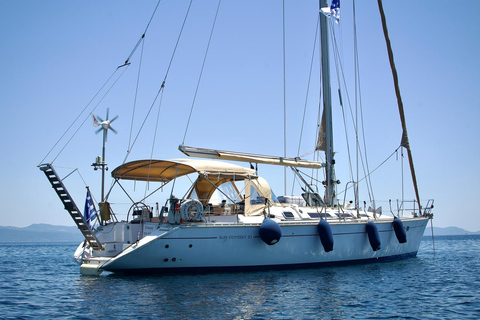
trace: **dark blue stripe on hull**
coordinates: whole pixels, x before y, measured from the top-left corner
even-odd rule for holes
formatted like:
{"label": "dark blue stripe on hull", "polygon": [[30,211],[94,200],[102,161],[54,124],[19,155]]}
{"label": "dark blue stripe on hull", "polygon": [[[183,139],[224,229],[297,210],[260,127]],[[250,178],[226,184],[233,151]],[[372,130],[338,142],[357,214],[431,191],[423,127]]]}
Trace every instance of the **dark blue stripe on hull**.
{"label": "dark blue stripe on hull", "polygon": [[134,269],[105,270],[118,273],[137,275],[154,274],[160,275],[165,274],[196,274],[217,273],[240,272],[257,271],[280,270],[304,269],[325,267],[346,266],[384,262],[388,262],[417,257],[417,252],[412,252],[403,254],[385,257],[372,258],[366,259],[342,261],[299,264],[276,265],[254,266],[226,267],[210,267],[168,268],[156,268]]}

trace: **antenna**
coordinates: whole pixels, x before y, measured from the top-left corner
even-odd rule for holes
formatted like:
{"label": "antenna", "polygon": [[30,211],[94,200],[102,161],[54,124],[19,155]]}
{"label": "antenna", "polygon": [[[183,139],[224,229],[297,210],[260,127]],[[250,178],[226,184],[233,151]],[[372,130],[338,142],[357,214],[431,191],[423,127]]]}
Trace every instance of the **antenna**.
{"label": "antenna", "polygon": [[95,133],[97,134],[103,131],[103,142],[102,157],[97,157],[96,162],[92,164],[92,165],[96,171],[100,167],[102,170],[102,183],[101,190],[102,192],[101,197],[101,201],[104,202],[104,193],[105,175],[105,171],[108,170],[107,164],[105,162],[105,148],[107,137],[108,130],[110,130],[117,134],[117,132],[111,125],[112,122],[116,120],[119,116],[115,116],[113,119],[109,120],[109,108],[107,108],[106,113],[106,120],[104,120],[99,116],[95,116],[92,112],[91,114],[93,118],[93,123],[94,127],[100,127]]}

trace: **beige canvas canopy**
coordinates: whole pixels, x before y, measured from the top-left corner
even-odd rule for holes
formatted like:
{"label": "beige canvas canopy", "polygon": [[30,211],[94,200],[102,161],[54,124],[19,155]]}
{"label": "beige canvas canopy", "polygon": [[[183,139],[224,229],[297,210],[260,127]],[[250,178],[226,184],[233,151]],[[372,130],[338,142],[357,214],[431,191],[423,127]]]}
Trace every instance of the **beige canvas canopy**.
{"label": "beige canvas canopy", "polygon": [[255,170],[219,161],[207,160],[176,159],[174,160],[158,160],[151,159],[147,160],[139,160],[126,163],[118,167],[112,171],[112,177],[116,179],[147,181],[154,181],[167,182],[176,178],[196,172],[205,176],[210,176],[211,181],[217,179],[227,180],[240,180],[247,179],[255,175]]}
{"label": "beige canvas canopy", "polygon": [[[266,180],[260,177],[256,178],[258,179],[253,180],[245,181],[246,185],[245,192],[245,199],[246,197],[245,206],[245,215],[261,215],[266,207],[264,199],[268,199],[270,204],[273,205],[271,188]],[[252,194],[252,189],[256,189],[257,195],[262,200],[256,199],[255,200]]]}
{"label": "beige canvas canopy", "polygon": [[199,200],[204,204],[208,203],[210,198],[218,186],[230,181],[248,180],[255,177],[255,170],[219,161],[209,160],[194,160],[186,159],[164,160],[157,160],[151,159],[149,160],[139,160],[126,163],[118,167],[112,171],[112,177],[116,179],[144,181],[154,181],[167,183],[172,180],[189,174],[196,173],[200,175],[194,184],[192,191],[195,191]]}

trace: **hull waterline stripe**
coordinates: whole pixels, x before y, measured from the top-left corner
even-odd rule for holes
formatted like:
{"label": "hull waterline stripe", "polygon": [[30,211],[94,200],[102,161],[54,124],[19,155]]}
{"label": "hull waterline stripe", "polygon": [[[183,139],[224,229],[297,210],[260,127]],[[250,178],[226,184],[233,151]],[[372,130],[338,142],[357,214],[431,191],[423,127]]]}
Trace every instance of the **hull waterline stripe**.
{"label": "hull waterline stripe", "polygon": [[184,274],[215,273],[256,271],[279,270],[307,269],[323,267],[346,266],[383,262],[387,262],[401,260],[416,257],[418,251],[398,255],[383,257],[377,257],[365,259],[327,262],[320,262],[301,264],[268,265],[242,266],[197,267],[187,267],[177,268],[173,267],[169,268],[151,268],[129,269],[103,269],[106,271],[111,271],[116,273],[135,274]]}

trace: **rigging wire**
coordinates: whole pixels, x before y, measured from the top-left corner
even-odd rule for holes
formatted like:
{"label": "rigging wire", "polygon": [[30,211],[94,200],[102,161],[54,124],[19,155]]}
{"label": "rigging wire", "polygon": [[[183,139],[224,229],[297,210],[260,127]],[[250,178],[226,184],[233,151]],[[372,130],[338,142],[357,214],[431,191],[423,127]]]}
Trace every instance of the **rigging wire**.
{"label": "rigging wire", "polygon": [[[39,165],[43,163],[45,160],[64,137],[67,133],[73,126],[88,107],[95,99],[99,93],[100,93],[110,80],[115,74],[117,72],[118,68],[109,76],[109,77],[104,83],[101,88],[97,91],[93,97],[82,110],[77,116],[74,120],[61,136],[53,146],[48,152],[42,160],[41,160]],[[56,159],[61,152],[65,147],[65,145],[55,158]],[[83,124],[85,121],[81,123]],[[50,162],[53,163],[54,161]]]}
{"label": "rigging wire", "polygon": [[162,92],[164,87],[163,83],[162,85],[159,90],[158,90],[153,102],[152,103],[138,131],[131,146],[130,150],[128,150],[123,162],[124,165],[126,161],[138,138],[152,110],[159,96]]}
{"label": "rigging wire", "polygon": [[[302,121],[298,146],[297,153],[297,157],[303,157],[312,153],[316,151],[314,150],[309,152],[304,154],[305,155],[300,156],[300,152],[303,135],[304,126],[305,122],[307,106],[309,97],[310,87],[312,74],[315,55],[315,52],[317,43],[317,39],[319,27],[319,15],[317,19],[317,20],[313,46],[312,52],[312,56],[311,60],[308,80],[304,106]],[[295,193],[294,192],[294,188],[296,179],[296,175],[295,174],[293,179],[292,186],[292,190],[291,194]],[[318,137],[318,132],[317,135]]]}
{"label": "rigging wire", "polygon": [[[350,176],[351,181],[355,181],[354,177],[354,172],[352,164],[353,163],[352,158],[349,137],[346,113],[345,108],[342,97],[342,87],[340,78],[340,74],[343,81],[344,87],[343,87],[346,93],[347,101],[352,119],[355,135],[356,144],[358,145],[358,134],[357,125],[358,123],[353,116],[350,99],[348,93],[345,77],[343,69],[342,59],[340,57],[340,51],[338,45],[337,37],[334,26],[334,22],[330,21],[330,32],[332,39],[335,66],[337,79],[339,102],[342,114],[343,124],[346,142],[346,147],[347,151],[348,161]],[[354,190],[354,197],[356,202],[356,206],[358,209],[358,190],[356,187]],[[357,166],[357,179],[358,181],[358,173],[359,171]],[[357,160],[359,157],[357,153]]]}
{"label": "rigging wire", "polygon": [[193,0],[191,0],[189,4],[188,8],[183,21],[181,29],[174,48],[168,67],[166,72],[162,86],[163,88],[164,86],[169,73],[170,68],[171,68],[176,51],[178,47],[179,42],[183,33],[184,27],[185,27],[188,16],[193,2]]}
{"label": "rigging wire", "polygon": [[[73,126],[84,112],[87,108],[93,101],[115,74],[119,68],[117,68],[108,79],[97,92],[94,96],[90,101],[78,115],[68,128],[62,135],[55,144],[52,148],[42,160],[39,164],[43,163],[48,156]],[[67,146],[70,142],[75,136],[83,125],[88,119],[91,115],[87,115],[76,130],[65,144],[57,154],[51,162],[52,163],[54,162]],[[128,68],[128,64],[127,67],[123,71],[117,78],[103,96],[100,100],[91,111],[92,114],[96,109],[113,87],[118,81]]]}
{"label": "rigging wire", "polygon": [[133,106],[131,123],[130,128],[129,138],[127,151],[128,153],[131,147],[131,141],[133,130],[135,114],[136,110],[137,100],[139,88],[140,78],[142,66],[143,58],[144,47],[145,41],[143,41],[142,44],[142,48],[140,56],[139,65],[138,69],[136,86],[135,90],[134,101]]}
{"label": "rigging wire", "polygon": [[149,183],[149,179],[151,167],[151,164],[153,160],[153,155],[155,147],[156,138],[157,134],[159,121],[160,117],[161,105],[162,107],[163,93],[164,92],[162,89],[162,93],[161,95],[159,104],[158,109],[156,122],[155,127],[152,144],[150,159],[150,164],[148,168],[147,180],[146,182],[144,198],[145,197],[148,190]]}
{"label": "rigging wire", "polygon": [[[53,146],[41,161],[40,164],[44,162],[45,160],[60,142],[71,129],[88,107],[96,98],[104,88],[108,84],[115,74],[119,69],[126,66],[128,67],[130,58],[132,57],[139,45],[143,40],[156,12],[158,7],[162,0],[159,0],[149,21],[146,27],[144,32],[132,51],[128,57],[123,65],[117,67],[113,73],[110,76],[87,104],[77,116],[71,124],[65,131]],[[54,158],[51,163],[53,163],[63,151],[80,129],[87,120],[89,116],[87,116],[70,138],[65,144]],[[121,74],[106,93],[97,105],[90,111],[93,112],[97,108],[100,103],[116,83],[126,70],[126,67]]]}
{"label": "rigging wire", "polygon": [[[363,178],[359,179],[358,183],[361,182],[366,179],[370,176],[381,167],[394,155],[395,155],[402,146],[399,146],[383,161],[374,169],[366,174]],[[342,191],[338,193],[340,194],[344,192]],[[347,188],[346,190],[350,189],[351,188]]]}
{"label": "rigging wire", "polygon": [[[355,66],[356,82],[358,82],[358,99],[360,110],[360,119],[362,136],[363,148],[364,157],[362,157],[362,164],[364,172],[368,173],[370,171],[369,166],[368,155],[366,143],[365,130],[363,111],[362,97],[361,92],[361,88],[360,67],[358,49],[357,43],[358,41],[356,23],[356,19],[355,0],[353,2],[354,31],[355,51]],[[375,205],[375,198],[374,193],[373,186],[370,175],[368,175],[368,179],[366,181],[366,186],[370,201]],[[365,163],[363,163],[363,158],[365,159]]]}
{"label": "rigging wire", "polygon": [[157,4],[145,29],[142,35],[135,46],[134,47],[132,51],[128,57],[125,62],[125,64],[129,64],[129,61],[136,51],[141,42],[142,44],[146,35],[147,30],[148,30],[151,23],[162,0],[158,0]]}
{"label": "rigging wire", "polygon": [[312,52],[312,56],[310,64],[309,74],[305,99],[303,114],[299,140],[297,152],[297,156],[301,155],[300,154],[301,145],[303,136],[304,125],[305,123],[306,113],[308,101],[310,89],[311,80],[316,48],[319,24],[319,19],[318,17],[317,21],[313,47]]}
{"label": "rigging wire", "polygon": [[[355,160],[356,168],[356,177],[355,181],[359,181],[359,156],[360,152],[359,147],[360,144],[359,139],[359,132],[358,111],[359,81],[358,83],[359,76],[358,53],[358,43],[356,35],[356,24],[355,3],[356,2],[352,1],[353,20],[354,46],[354,72],[355,98],[354,102],[355,118],[355,140],[356,162]],[[354,188],[355,204],[355,208],[357,208],[357,214],[359,214],[358,210],[360,205],[359,192],[359,186],[358,182],[354,183],[355,189]]]}
{"label": "rigging wire", "polygon": [[[285,0],[282,1],[283,19],[283,96],[284,130],[284,156],[286,159],[287,153],[287,114],[286,91],[286,45],[285,22]],[[287,195],[287,169],[288,168],[284,167],[284,194]]]}
{"label": "rigging wire", "polygon": [[[157,121],[155,132],[155,136],[156,136],[162,99],[166,81],[168,74],[173,62],[177,48],[183,33],[193,0],[191,0],[187,9],[175,46],[170,59],[166,73],[164,79],[153,100],[147,113],[144,118],[142,123],[135,137],[131,143],[131,136],[133,125],[133,117],[132,115],[131,131],[129,141],[129,147],[127,151],[124,159],[121,165],[125,164],[143,129],[149,116],[159,97],[161,95],[158,112]],[[159,0],[150,20],[146,27],[145,32],[141,39],[142,41],[144,38],[144,36],[151,22],[161,0]],[[109,193],[110,193],[114,186],[117,180],[114,180],[111,185]],[[140,72],[140,66],[137,81],[137,89],[138,87]],[[143,44],[142,47],[141,62],[143,59]],[[138,46],[137,44],[132,52],[131,56]],[[135,103],[136,105],[137,90],[135,96]],[[152,154],[153,152],[154,145],[152,146]],[[153,143],[155,145],[155,138]]]}
{"label": "rigging wire", "polygon": [[126,154],[122,164],[126,162],[143,128],[159,96],[163,91],[165,87],[166,80],[167,78],[175,56],[176,51],[183,33],[184,28],[190,11],[193,0],[191,0],[188,7],[183,21],[182,26],[180,31],[173,51],[166,71],[164,79],[145,117],[129,149]]}
{"label": "rigging wire", "polygon": [[182,146],[185,142],[185,141],[190,122],[194,107],[195,104],[198,91],[201,81],[208,53],[212,38],[216,23],[221,3],[221,0],[219,0],[216,11],[210,34],[205,53],[201,69],[197,83],[195,92],[190,111],[185,130],[184,135],[182,142]]}
{"label": "rigging wire", "polygon": [[[359,122],[355,120],[354,112],[352,110],[352,105],[349,94],[347,89],[345,76],[344,74],[343,65],[339,57],[337,41],[335,32],[332,32],[333,43],[334,47],[334,55],[337,68],[337,75],[341,74],[348,105],[349,106],[350,116],[354,127],[356,143],[358,145],[360,140],[359,139],[358,131],[357,127]],[[365,154],[365,158],[361,149],[356,148],[358,154],[356,159],[360,159],[365,177],[370,177],[368,166],[364,163],[368,160]],[[353,181],[353,174],[352,161],[351,157],[349,144],[348,139],[348,132],[346,123],[344,115],[344,125],[346,137],[347,149],[349,159],[350,171],[351,178]],[[374,198],[372,197],[373,191],[371,185],[371,180],[369,184],[367,181],[367,191],[369,196],[370,202]],[[363,127],[364,129],[363,120],[363,110],[361,113],[361,118],[364,146],[365,153],[366,151],[365,137]],[[357,74],[357,68],[356,70],[356,80],[356,86],[355,95],[360,90],[357,87],[357,81],[359,78]],[[358,64],[358,52],[354,51],[355,59],[357,66]],[[365,178],[359,180],[357,174],[357,183],[364,180]],[[343,106],[341,102],[342,109],[342,113],[344,113]],[[356,23],[354,19],[355,31],[356,29]],[[340,94],[340,102],[342,100]],[[356,172],[359,172],[358,167]],[[354,99],[357,100],[357,97]],[[356,31],[355,36],[356,38]]]}
{"label": "rigging wire", "polygon": [[352,159],[350,149],[350,143],[348,139],[348,128],[345,114],[345,110],[341,96],[341,87],[342,89],[340,78],[340,74],[344,75],[343,74],[343,68],[340,72],[341,66],[341,61],[339,57],[339,52],[337,43],[336,39],[336,35],[333,27],[333,23],[330,22],[331,26],[330,30],[331,30],[334,58],[335,65],[337,78],[337,83],[339,90],[340,106],[342,111],[343,125],[346,139],[347,151],[349,167],[350,172],[351,180],[354,180],[353,177]]}

